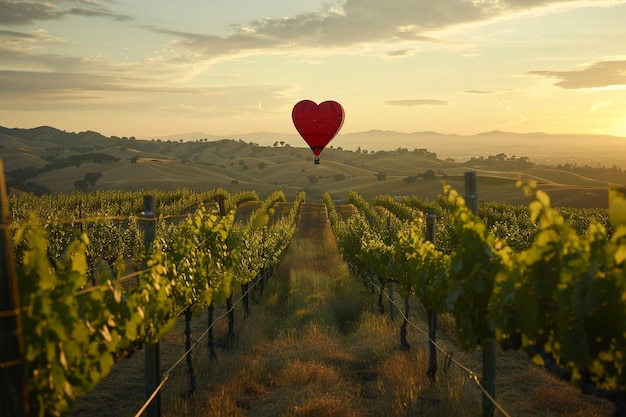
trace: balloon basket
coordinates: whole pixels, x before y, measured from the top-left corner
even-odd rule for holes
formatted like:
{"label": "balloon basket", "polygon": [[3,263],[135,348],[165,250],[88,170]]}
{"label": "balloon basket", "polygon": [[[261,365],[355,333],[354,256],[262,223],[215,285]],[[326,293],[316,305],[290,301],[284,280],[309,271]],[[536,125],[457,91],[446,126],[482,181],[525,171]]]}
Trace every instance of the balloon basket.
{"label": "balloon basket", "polygon": [[319,164],[320,162],[319,157],[315,157],[314,162],[314,164]]}

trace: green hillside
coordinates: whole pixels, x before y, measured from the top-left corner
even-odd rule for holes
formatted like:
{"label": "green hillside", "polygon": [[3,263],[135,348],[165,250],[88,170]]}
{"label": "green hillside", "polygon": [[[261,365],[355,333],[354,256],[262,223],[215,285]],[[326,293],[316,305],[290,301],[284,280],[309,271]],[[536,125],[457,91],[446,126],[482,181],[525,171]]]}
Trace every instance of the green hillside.
{"label": "green hillside", "polygon": [[[425,149],[401,149],[373,152],[348,151],[331,147],[323,151],[320,165],[313,164],[313,155],[309,149],[277,142],[272,146],[264,146],[238,139],[225,139],[214,141],[199,140],[193,142],[150,140],[139,140],[132,138],[105,137],[95,132],[69,133],[48,127],[32,129],[9,129],[0,127],[0,153],[11,192],[70,192],[80,189],[88,192],[98,189],[116,189],[127,190],[188,188],[196,190],[223,187],[232,192],[243,190],[256,190],[262,195],[281,188],[290,199],[299,191],[305,190],[310,201],[320,198],[328,190],[337,199],[344,199],[352,189],[367,198],[382,194],[399,195],[415,195],[432,200],[442,193],[442,181],[463,192],[463,174],[470,170],[478,173],[479,198],[484,201],[497,201],[526,204],[527,200],[515,186],[517,179],[532,180],[549,193],[555,205],[578,207],[607,207],[607,186],[626,184],[626,175],[621,168],[579,166],[572,164],[549,166],[536,164],[526,158],[517,158],[496,153],[492,156],[469,159],[465,161],[443,160]],[[98,178],[92,185],[84,181],[88,173]]]}

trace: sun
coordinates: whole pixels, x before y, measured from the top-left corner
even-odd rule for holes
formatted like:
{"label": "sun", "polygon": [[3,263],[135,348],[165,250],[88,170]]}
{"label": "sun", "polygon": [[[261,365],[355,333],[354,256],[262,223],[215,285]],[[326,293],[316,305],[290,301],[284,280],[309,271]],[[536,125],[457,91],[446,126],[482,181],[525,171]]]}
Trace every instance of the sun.
{"label": "sun", "polygon": [[626,119],[620,119],[611,130],[611,134],[615,136],[625,137],[626,139]]}

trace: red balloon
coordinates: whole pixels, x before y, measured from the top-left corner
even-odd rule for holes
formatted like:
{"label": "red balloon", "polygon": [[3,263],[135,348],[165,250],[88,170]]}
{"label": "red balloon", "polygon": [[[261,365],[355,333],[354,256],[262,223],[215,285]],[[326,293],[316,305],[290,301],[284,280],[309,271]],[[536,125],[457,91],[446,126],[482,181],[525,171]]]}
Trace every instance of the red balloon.
{"label": "red balloon", "polygon": [[344,112],[342,106],[338,103],[334,101],[325,101],[319,104],[319,105],[310,100],[302,100],[295,105],[292,111],[292,120],[297,130],[310,147],[316,157],[316,163],[319,163],[319,155],[325,147],[336,135],[342,126],[344,119]]}

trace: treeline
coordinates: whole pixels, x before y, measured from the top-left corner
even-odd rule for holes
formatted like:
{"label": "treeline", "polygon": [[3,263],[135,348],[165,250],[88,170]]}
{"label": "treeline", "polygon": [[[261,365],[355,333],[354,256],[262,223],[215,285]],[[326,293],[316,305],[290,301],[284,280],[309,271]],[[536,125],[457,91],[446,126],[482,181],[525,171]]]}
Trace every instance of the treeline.
{"label": "treeline", "polygon": [[[117,162],[119,158],[103,153],[84,153],[86,154],[71,155],[66,158],[48,157],[49,163],[40,168],[32,167],[15,169],[7,172],[7,186],[38,195],[46,194],[52,191],[46,187],[39,185],[35,182],[31,180],[43,173],[59,169],[71,167],[79,167],[84,163],[90,162],[99,164]],[[95,184],[94,175],[84,179],[85,184]],[[81,189],[86,187],[76,187]]]}

